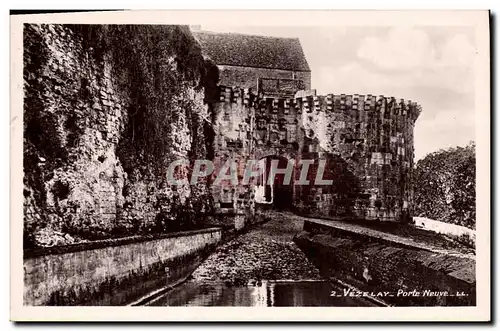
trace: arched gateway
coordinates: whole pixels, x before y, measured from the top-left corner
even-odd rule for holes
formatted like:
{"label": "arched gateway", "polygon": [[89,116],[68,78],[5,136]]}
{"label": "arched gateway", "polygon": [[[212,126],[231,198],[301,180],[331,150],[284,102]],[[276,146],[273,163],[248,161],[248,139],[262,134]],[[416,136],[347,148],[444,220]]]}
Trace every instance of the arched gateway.
{"label": "arched gateway", "polygon": [[255,202],[266,205],[271,205],[280,210],[288,209],[293,206],[293,198],[294,188],[293,181],[295,168],[293,161],[283,157],[270,155],[262,158],[258,161],[259,167],[262,171],[256,182],[255,193]]}
{"label": "arched gateway", "polygon": [[215,121],[215,165],[222,165],[228,158],[238,162],[238,178],[243,179],[247,161],[263,162],[269,166],[274,158],[279,168],[287,167],[288,160],[293,163],[289,189],[283,186],[283,173],[277,177],[278,184],[262,185],[269,175],[261,175],[259,184],[252,182],[247,184],[240,182],[232,187],[212,187],[217,210],[222,212],[230,210],[252,214],[256,203],[267,203],[274,202],[309,214],[330,217],[346,217],[386,221],[404,221],[411,212],[411,170],[413,163],[413,126],[422,109],[416,103],[382,96],[336,95],[317,96],[313,94],[293,97],[269,97],[262,93],[256,94],[247,89],[220,86],[218,97],[212,104]]}
{"label": "arched gateway", "polygon": [[[289,206],[304,213],[336,217],[342,216],[385,221],[404,221],[411,212],[411,169],[413,165],[413,126],[422,109],[416,103],[383,96],[331,94],[318,97],[311,88],[311,72],[298,38],[289,38],[197,31],[192,33],[200,44],[204,55],[217,65],[219,85],[217,93],[210,93],[209,107],[212,114],[211,122],[215,122],[214,157],[215,167],[220,166],[229,158],[238,162],[238,178],[244,178],[246,161],[274,158],[295,161],[291,191],[293,197],[285,196]],[[252,215],[256,203],[275,201],[277,185],[257,185],[238,182],[238,185],[213,186],[216,211]],[[328,177],[325,181],[315,181],[318,173]],[[299,180],[304,168],[308,169],[303,180]],[[324,162],[323,170],[319,162]]]}

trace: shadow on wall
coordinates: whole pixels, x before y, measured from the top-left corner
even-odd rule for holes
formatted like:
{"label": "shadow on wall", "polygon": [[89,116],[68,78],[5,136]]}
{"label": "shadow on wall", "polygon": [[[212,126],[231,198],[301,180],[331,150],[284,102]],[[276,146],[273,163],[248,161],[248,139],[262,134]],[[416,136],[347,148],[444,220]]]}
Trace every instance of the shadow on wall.
{"label": "shadow on wall", "polygon": [[275,162],[277,166],[277,169],[287,169],[289,161],[287,158],[280,156],[272,155],[264,157],[260,160],[261,166],[265,170],[257,180],[255,198],[257,203],[265,204],[278,210],[290,209],[293,205],[293,192],[294,188],[293,183],[291,180],[295,171],[290,174],[290,182],[289,182],[285,173],[278,173],[274,175],[274,179],[270,185],[269,178],[271,175],[271,171],[272,163]]}
{"label": "shadow on wall", "polygon": [[[330,153],[322,152],[302,152],[302,158],[316,161],[310,167],[307,177],[309,184],[296,187],[295,205],[300,213],[324,216],[328,216],[363,217],[363,211],[369,204],[369,195],[362,195],[360,181],[350,168],[349,164],[339,156]],[[318,178],[330,183],[325,185],[319,185],[314,182]],[[325,163],[324,169],[319,169],[320,161]],[[300,174],[296,173],[296,179],[299,179]]]}

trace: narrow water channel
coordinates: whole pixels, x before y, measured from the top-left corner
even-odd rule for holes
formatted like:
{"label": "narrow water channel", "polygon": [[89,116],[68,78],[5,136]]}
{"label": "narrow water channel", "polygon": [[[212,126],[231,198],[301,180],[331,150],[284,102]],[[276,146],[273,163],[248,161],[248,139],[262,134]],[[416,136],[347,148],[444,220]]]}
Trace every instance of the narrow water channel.
{"label": "narrow water channel", "polygon": [[269,221],[223,244],[196,269],[188,280],[165,293],[149,301],[146,305],[157,306],[248,306],[280,307],[295,306],[344,306],[370,306],[374,304],[365,299],[340,296],[331,296],[332,291],[342,292],[341,286],[322,277],[319,271],[293,241],[293,237],[303,229],[303,218],[288,212],[277,212],[271,211],[272,215],[268,215]]}
{"label": "narrow water channel", "polygon": [[329,294],[334,290],[334,286],[327,281],[264,281],[243,286],[230,286],[221,282],[198,282],[194,280],[189,280],[147,304],[149,306],[229,306],[252,307],[339,307],[374,306],[371,302],[360,298],[342,297],[333,297]]}

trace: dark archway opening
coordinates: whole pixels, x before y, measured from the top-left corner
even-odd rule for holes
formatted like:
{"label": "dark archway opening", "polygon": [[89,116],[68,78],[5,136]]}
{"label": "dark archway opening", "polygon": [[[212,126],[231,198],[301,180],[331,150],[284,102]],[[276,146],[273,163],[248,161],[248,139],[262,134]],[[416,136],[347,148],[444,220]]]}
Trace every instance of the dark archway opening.
{"label": "dark archway opening", "polygon": [[257,190],[256,199],[258,203],[266,204],[275,209],[281,210],[290,209],[293,205],[293,182],[294,176],[292,167],[292,172],[289,176],[288,182],[285,173],[276,173],[271,183],[268,181],[271,176],[272,164],[273,160],[277,161],[277,169],[282,170],[286,170],[289,162],[286,158],[277,156],[268,156],[260,160],[260,165],[264,170],[262,175],[257,182]]}

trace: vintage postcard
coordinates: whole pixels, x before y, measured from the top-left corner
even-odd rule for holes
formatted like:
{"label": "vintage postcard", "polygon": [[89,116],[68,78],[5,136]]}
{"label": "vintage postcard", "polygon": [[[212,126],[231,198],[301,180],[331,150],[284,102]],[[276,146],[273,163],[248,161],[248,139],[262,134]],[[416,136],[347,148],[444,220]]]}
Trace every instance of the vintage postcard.
{"label": "vintage postcard", "polygon": [[489,11],[120,11],[11,16],[11,319],[17,321],[490,321],[490,60]]}

